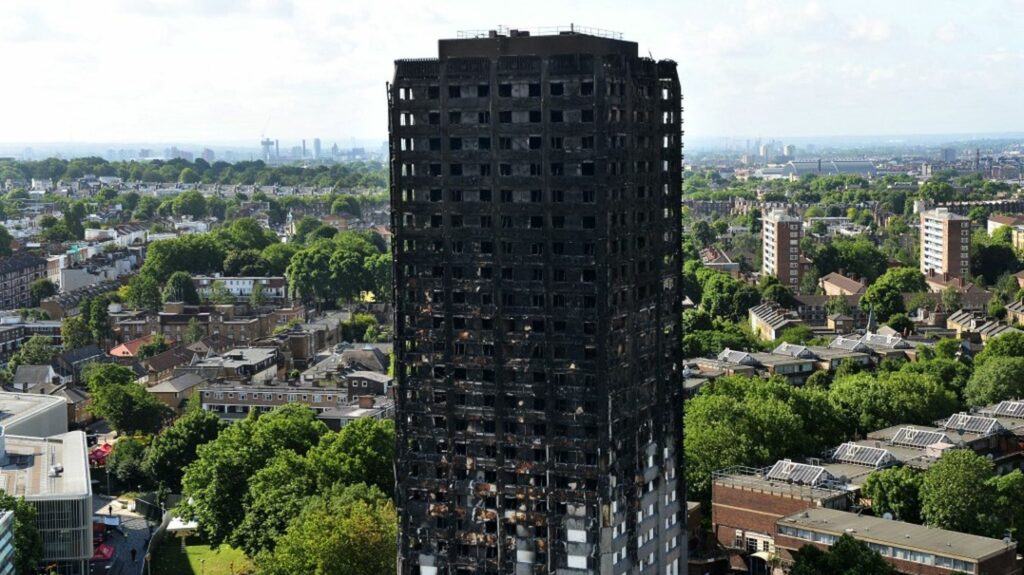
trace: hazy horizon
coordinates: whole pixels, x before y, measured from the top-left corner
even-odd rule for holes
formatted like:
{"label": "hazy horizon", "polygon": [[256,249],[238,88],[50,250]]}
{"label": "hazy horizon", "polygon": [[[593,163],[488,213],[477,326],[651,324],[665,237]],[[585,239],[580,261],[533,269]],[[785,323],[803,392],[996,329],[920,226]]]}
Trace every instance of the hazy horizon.
{"label": "hazy horizon", "polygon": [[1008,133],[1024,132],[1024,120],[1015,113],[1024,83],[1024,52],[1015,23],[1024,18],[1024,0],[994,0],[973,6],[951,0],[890,2],[828,3],[819,0],[653,1],[628,5],[619,2],[574,0],[558,4],[525,0],[510,7],[451,0],[411,4],[388,0],[357,6],[325,0],[103,0],[96,2],[8,0],[0,5],[0,50],[12,55],[7,76],[22,79],[5,92],[0,142],[13,143],[194,142],[198,145],[255,145],[262,135],[289,143],[319,137],[325,142],[386,139],[385,83],[391,79],[394,59],[436,56],[436,39],[454,37],[459,30],[570,24],[615,29],[639,45],[640,53],[678,61],[683,87],[687,138],[691,143],[717,139],[802,138]]}

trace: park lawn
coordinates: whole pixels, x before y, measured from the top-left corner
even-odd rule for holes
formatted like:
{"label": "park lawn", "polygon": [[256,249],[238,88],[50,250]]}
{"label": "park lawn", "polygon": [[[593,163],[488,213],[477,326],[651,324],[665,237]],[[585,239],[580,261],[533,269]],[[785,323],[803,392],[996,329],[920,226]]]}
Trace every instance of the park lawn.
{"label": "park lawn", "polygon": [[[223,545],[214,550],[204,543],[188,544],[185,553],[181,552],[179,539],[169,535],[155,551],[152,564],[152,575],[239,575],[253,572],[254,568],[242,551]],[[205,568],[201,561],[205,559]]]}

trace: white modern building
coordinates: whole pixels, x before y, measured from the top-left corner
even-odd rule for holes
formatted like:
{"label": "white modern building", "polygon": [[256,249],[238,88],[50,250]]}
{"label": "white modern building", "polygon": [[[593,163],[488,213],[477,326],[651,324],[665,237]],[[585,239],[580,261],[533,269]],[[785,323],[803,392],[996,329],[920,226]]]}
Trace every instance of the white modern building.
{"label": "white modern building", "polygon": [[63,397],[38,394],[0,392],[0,424],[6,433],[12,435],[38,437],[46,437],[68,432],[68,425],[66,401]]}
{"label": "white modern building", "polygon": [[282,300],[286,297],[287,287],[285,278],[281,276],[261,277],[229,277],[207,276],[193,276],[193,282],[200,297],[204,299],[209,298],[216,283],[223,285],[231,294],[240,299],[246,299],[250,297],[256,284],[262,285],[264,297],[269,301]]}
{"label": "white modern building", "polygon": [[64,575],[85,575],[89,573],[89,560],[93,554],[92,523],[92,496],[89,471],[86,437],[82,431],[67,432],[45,438],[8,435],[0,428],[0,489],[15,497],[22,497],[35,506],[37,513],[37,527],[43,540],[43,563],[56,566],[56,571]]}

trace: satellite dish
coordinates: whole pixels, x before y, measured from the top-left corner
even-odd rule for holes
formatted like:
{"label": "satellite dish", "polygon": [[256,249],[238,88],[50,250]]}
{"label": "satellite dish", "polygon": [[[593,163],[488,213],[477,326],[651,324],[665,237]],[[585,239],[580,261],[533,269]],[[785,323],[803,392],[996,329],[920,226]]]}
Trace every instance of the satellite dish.
{"label": "satellite dish", "polygon": [[893,514],[889,512],[885,512],[883,515],[883,519],[888,520],[893,520]]}

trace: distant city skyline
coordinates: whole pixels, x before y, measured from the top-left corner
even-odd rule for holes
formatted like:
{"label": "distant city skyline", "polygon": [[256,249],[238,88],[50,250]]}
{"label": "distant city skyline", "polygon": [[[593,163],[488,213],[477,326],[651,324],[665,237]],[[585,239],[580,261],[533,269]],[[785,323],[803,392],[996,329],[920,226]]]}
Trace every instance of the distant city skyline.
{"label": "distant city skyline", "polygon": [[2,143],[63,142],[94,143],[169,142],[200,146],[257,145],[261,135],[289,142],[320,137],[325,144],[355,140],[382,141],[386,138],[386,112],[380,97],[392,75],[392,60],[435,51],[437,37],[454,37],[459,30],[495,28],[498,23],[519,27],[576,24],[615,29],[656,58],[671,55],[679,60],[688,143],[722,138],[858,136],[876,134],[980,134],[1024,131],[1024,121],[1012,113],[1024,88],[1024,53],[1015,24],[1024,18],[1024,0],[997,0],[969,5],[950,0],[930,1],[835,3],[801,0],[704,2],[659,0],[625,7],[619,2],[568,2],[556,4],[525,0],[509,8],[450,0],[409,4],[388,0],[357,6],[326,1],[110,0],[93,3],[10,1],[0,4],[0,50],[9,55],[8,77],[20,79],[4,93],[0,139]]}

